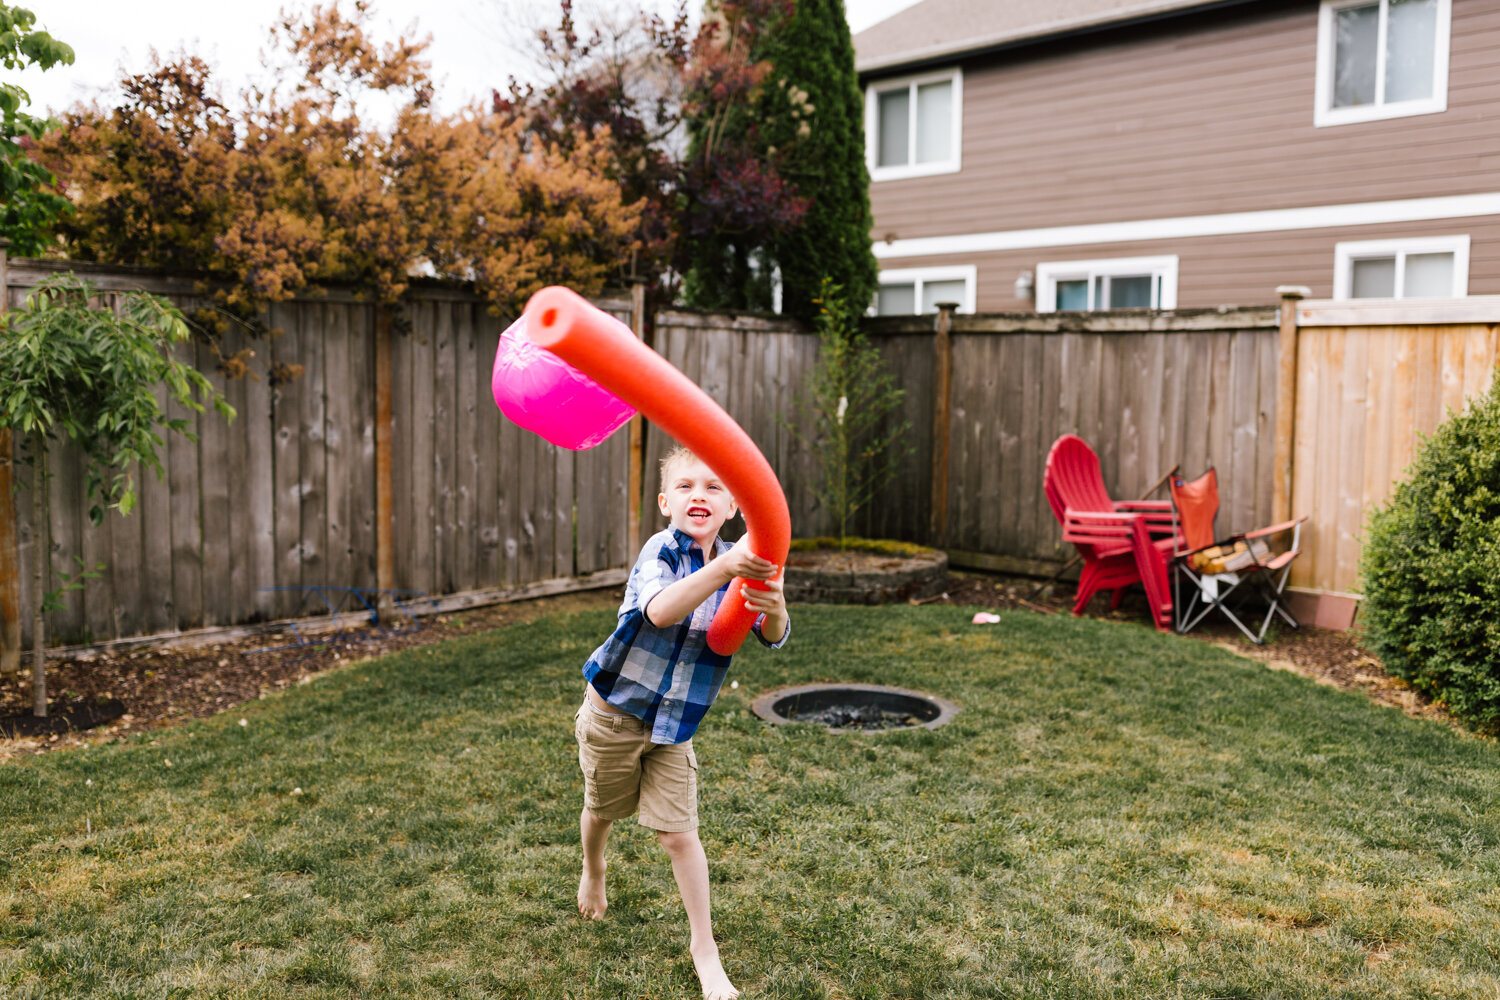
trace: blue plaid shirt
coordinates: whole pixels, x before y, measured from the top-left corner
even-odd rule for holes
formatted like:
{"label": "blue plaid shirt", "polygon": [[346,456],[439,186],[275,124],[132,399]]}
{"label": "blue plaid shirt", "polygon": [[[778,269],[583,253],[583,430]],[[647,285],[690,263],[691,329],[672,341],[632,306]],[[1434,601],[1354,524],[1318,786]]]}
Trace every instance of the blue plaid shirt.
{"label": "blue plaid shirt", "polygon": [[[585,678],[609,704],[650,724],[652,743],[671,744],[687,742],[718,695],[732,657],[719,655],[707,646],[707,630],[728,589],[727,584],[699,606],[687,619],[659,628],[647,621],[643,610],[658,592],[704,566],[703,550],[685,533],[671,526],[651,537],[642,549],[628,581],[616,628],[582,668]],[[790,623],[780,640],[770,644],[761,632],[762,614],[751,628],[758,639],[769,648],[780,648],[790,634]],[[732,546],[716,538],[715,555],[721,555]]]}

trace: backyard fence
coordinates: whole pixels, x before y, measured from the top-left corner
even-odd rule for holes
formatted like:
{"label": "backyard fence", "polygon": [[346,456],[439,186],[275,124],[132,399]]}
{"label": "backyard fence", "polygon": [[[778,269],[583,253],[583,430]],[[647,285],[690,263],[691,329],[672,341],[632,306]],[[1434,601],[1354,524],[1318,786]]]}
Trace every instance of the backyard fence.
{"label": "backyard fence", "polygon": [[[397,588],[478,601],[621,581],[640,539],[657,528],[655,464],[669,443],[648,424],[582,453],[558,449],[504,421],[489,398],[490,367],[504,321],[467,289],[418,282],[394,316],[345,291],[274,305],[265,318],[275,337],[227,333],[219,353],[254,350],[253,378],[227,379],[206,343],[183,348],[240,412],[237,421],[187,414],[199,441],[168,437],[163,481],[141,474],[139,511],[89,526],[78,456],[57,459],[47,528],[54,575],[101,562],[107,567],[47,620],[54,642],[78,643],[264,621],[318,611],[292,588],[310,585]],[[1495,361],[1500,299],[1472,299],[1415,312],[1386,305],[1298,303],[1291,297],[1278,307],[1138,313],[879,318],[866,328],[907,391],[901,411],[912,447],[897,475],[856,519],[856,533],[944,546],[958,565],[1039,574],[1055,571],[1068,556],[1041,490],[1045,455],[1057,435],[1076,432],[1096,447],[1112,496],[1139,497],[1175,464],[1190,476],[1216,465],[1223,495],[1220,532],[1256,528],[1286,508],[1313,516],[1295,582],[1328,593],[1352,590],[1362,513],[1405,467],[1415,431],[1431,431],[1447,405],[1485,387]],[[825,534],[832,525],[814,492],[815,463],[790,428],[809,426],[798,400],[817,356],[817,337],[784,319],[675,311],[640,317],[638,295],[601,301],[725,408],[760,447],[786,488],[796,535]],[[189,313],[205,302],[191,279],[127,269],[77,266],[107,293],[138,288],[163,294]],[[29,469],[17,464],[14,505],[19,572],[0,582],[0,610],[31,607]],[[65,265],[23,260],[6,262],[0,253],[0,301],[18,308],[32,288]],[[278,380],[269,373],[299,367],[300,378]]]}
{"label": "backyard fence", "polygon": [[1500,358],[1500,295],[1432,302],[1348,301],[1289,302],[1281,335],[1282,394],[1293,401],[1290,431],[1279,436],[1278,466],[1288,469],[1289,487],[1277,492],[1276,515],[1306,514],[1305,554],[1292,566],[1292,586],[1329,595],[1356,589],[1359,556],[1368,510],[1388,496],[1390,488],[1410,463],[1420,436],[1432,434],[1448,413],[1461,411],[1466,400],[1487,391]]}

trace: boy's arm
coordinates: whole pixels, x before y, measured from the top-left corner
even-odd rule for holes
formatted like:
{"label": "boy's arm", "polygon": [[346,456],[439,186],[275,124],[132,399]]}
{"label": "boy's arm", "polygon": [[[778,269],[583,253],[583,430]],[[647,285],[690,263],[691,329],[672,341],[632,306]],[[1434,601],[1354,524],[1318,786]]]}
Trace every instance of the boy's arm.
{"label": "boy's arm", "polygon": [[673,624],[687,617],[718,590],[736,576],[766,581],[776,569],[774,564],[751,553],[743,538],[729,551],[707,563],[704,567],[669,585],[649,599],[643,613],[648,623],[659,628]]}

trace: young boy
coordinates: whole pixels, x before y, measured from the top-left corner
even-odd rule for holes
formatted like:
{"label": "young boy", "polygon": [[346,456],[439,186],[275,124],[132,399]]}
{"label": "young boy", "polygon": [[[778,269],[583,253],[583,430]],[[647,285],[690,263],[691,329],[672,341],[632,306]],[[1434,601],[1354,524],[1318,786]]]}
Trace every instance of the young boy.
{"label": "young boy", "polygon": [[743,540],[732,547],[718,538],[719,528],[736,513],[736,503],[718,476],[691,452],[679,446],[662,461],[658,505],[671,524],[646,542],[631,573],[615,630],[585,664],[586,697],[574,720],[585,784],[585,805],[580,816],[583,864],[577,907],[587,917],[601,920],[606,910],[605,847],[613,822],[640,810],[639,824],[655,830],[670,859],[690,924],[690,951],[706,999],[723,1000],[739,996],[723,969],[711,928],[707,860],[697,833],[696,762],[691,739],[702,717],[716,698],[731,661],[706,645],[708,627],[733,577],[766,581],[767,590],[743,589],[747,607],[761,613],[752,629],[764,645],[778,649],[789,636],[789,621],[781,582],[769,579],[778,567],[750,552]]}

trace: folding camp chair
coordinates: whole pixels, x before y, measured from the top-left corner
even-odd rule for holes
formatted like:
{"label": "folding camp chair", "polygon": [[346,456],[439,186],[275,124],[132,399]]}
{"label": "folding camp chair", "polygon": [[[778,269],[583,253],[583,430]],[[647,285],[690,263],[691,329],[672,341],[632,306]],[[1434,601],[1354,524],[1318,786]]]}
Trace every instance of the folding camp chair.
{"label": "folding camp chair", "polygon": [[[1214,609],[1221,611],[1252,641],[1261,645],[1273,617],[1279,615],[1291,628],[1299,625],[1281,602],[1292,562],[1299,553],[1301,523],[1304,517],[1222,539],[1215,539],[1215,521],[1219,506],[1216,471],[1212,468],[1191,483],[1175,472],[1169,479],[1178,545],[1173,554],[1173,602],[1176,630],[1186,634]],[[1236,615],[1254,595],[1268,605],[1256,632]],[[1291,531],[1290,548],[1278,554],[1272,554],[1269,537]]]}

